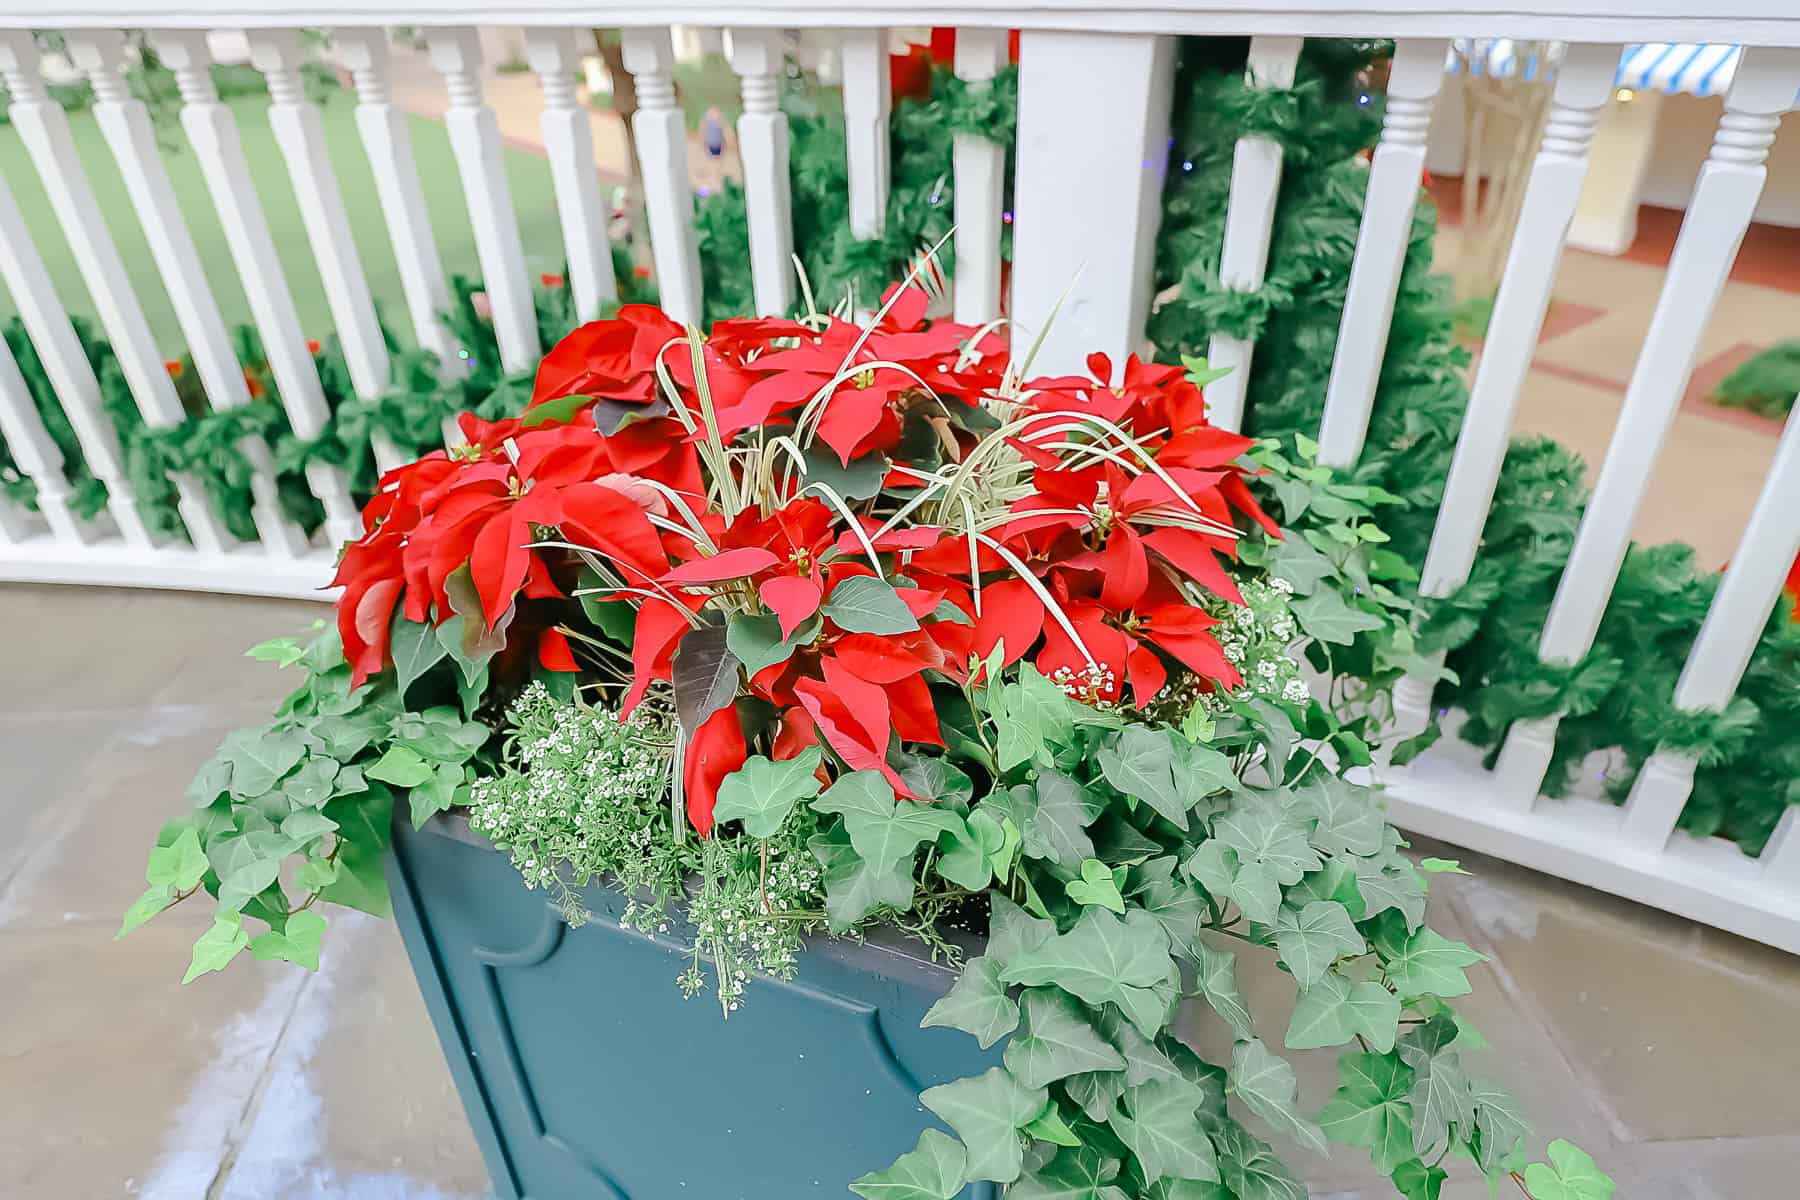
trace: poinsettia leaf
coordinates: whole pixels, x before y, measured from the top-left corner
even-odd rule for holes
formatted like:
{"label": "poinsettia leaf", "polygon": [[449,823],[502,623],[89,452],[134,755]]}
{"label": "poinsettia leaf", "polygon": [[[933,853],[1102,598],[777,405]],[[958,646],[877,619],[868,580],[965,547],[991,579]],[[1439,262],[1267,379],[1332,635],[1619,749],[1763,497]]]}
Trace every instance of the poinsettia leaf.
{"label": "poinsettia leaf", "polygon": [[1025,1088],[1004,1067],[993,1067],[980,1074],[928,1089],[921,1094],[920,1101],[954,1130],[967,1148],[967,1178],[1008,1184],[1019,1178],[1023,1166],[1024,1144],[1020,1131],[1039,1114],[1048,1096],[1044,1088]]}
{"label": "poinsettia leaf", "polygon": [[846,632],[891,635],[916,631],[920,626],[891,583],[873,576],[851,576],[840,581],[831,591],[819,611]]}
{"label": "poinsettia leaf", "polygon": [[865,1174],[850,1184],[850,1190],[867,1200],[950,1200],[963,1190],[967,1177],[968,1156],[965,1147],[955,1139],[937,1129],[927,1129],[922,1132],[915,1149],[902,1156],[886,1170]]}
{"label": "poinsettia leaf", "polygon": [[990,954],[969,959],[951,990],[928,1010],[920,1027],[944,1026],[959,1029],[974,1036],[983,1050],[987,1049],[1018,1027],[1020,1016],[1019,1006],[1008,994],[1006,986],[1000,980],[1001,963]]}
{"label": "poinsettia leaf", "polygon": [[779,619],[771,614],[749,615],[740,614],[732,616],[727,624],[726,648],[742,663],[746,677],[753,677],[765,668],[788,660],[799,646],[810,641],[817,634],[818,622],[805,622],[794,638],[784,638]]}
{"label": "poinsettia leaf", "polygon": [[390,655],[395,667],[398,687],[403,696],[411,685],[446,657],[447,651],[431,624],[408,621],[397,607],[393,618],[389,639]]}
{"label": "poinsettia leaf", "polygon": [[682,728],[690,738],[715,713],[731,702],[738,689],[738,660],[729,648],[727,626],[715,624],[691,630],[681,636],[672,660],[671,674],[678,719]]}

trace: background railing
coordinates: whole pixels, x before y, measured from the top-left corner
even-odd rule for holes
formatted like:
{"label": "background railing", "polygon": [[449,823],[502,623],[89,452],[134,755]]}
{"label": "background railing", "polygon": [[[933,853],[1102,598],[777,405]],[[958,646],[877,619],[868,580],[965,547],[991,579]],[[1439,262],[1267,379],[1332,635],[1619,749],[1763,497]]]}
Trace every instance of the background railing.
{"label": "background railing", "polygon": [[[1107,351],[1118,368],[1143,339],[1170,118],[1175,33],[1251,35],[1247,76],[1257,86],[1287,86],[1305,37],[1396,37],[1397,46],[1320,436],[1326,463],[1354,465],[1368,426],[1449,38],[1500,37],[1565,40],[1547,128],[1535,160],[1422,578],[1426,595],[1446,596],[1469,576],[1621,46],[1654,40],[1746,44],[1621,414],[1539,646],[1544,661],[1571,663],[1589,649],[1706,326],[1759,196],[1776,124],[1800,90],[1800,13],[1789,0],[1723,0],[1700,15],[1690,0],[1444,1],[1224,0],[1125,5],[1098,0],[1019,3],[565,3],[545,0],[507,12],[458,0],[370,7],[328,2],[291,10],[118,2],[58,10],[70,59],[93,88],[93,112],[141,223],[167,296],[137,296],[29,34],[47,14],[14,2],[0,6],[0,68],[11,112],[146,424],[168,428],[184,416],[143,307],[148,299],[171,308],[213,408],[246,404],[245,381],[140,100],[125,87],[123,29],[144,29],[179,83],[182,125],[193,147],[293,430],[311,437],[326,421],[324,393],[234,122],[209,77],[205,29],[247,27],[253,63],[268,83],[270,118],[357,396],[370,400],[387,388],[391,365],[345,206],[378,203],[390,237],[414,337],[456,371],[455,343],[438,318],[450,299],[404,117],[390,96],[385,25],[422,26],[448,101],[445,117],[505,370],[528,369],[542,350],[495,114],[484,99],[480,41],[466,21],[528,25],[527,60],[542,87],[544,134],[576,311],[589,317],[616,293],[585,108],[574,96],[578,27],[619,27],[639,103],[632,126],[661,304],[678,320],[700,319],[702,277],[668,21],[723,26],[744,102],[738,129],[748,212],[748,254],[758,311],[783,312],[794,298],[786,119],[775,101],[784,27],[839,28],[852,232],[879,234],[888,185],[886,25],[959,25],[955,74],[978,85],[1003,63],[1006,29],[1021,28],[1010,304],[1014,338],[1027,345],[1062,302],[1035,366],[1050,373],[1081,370],[1089,350]],[[357,517],[341,470],[314,462],[305,477],[327,520],[310,541],[281,514],[268,447],[247,438],[256,539],[235,539],[194,479],[174,477],[188,542],[157,541],[139,515],[94,373],[11,191],[0,180],[0,272],[109,504],[89,521],[72,511],[59,455],[9,354],[0,354],[0,432],[37,488],[39,515],[0,505],[0,579],[186,587],[259,594],[315,595]],[[1515,724],[1492,772],[1468,748],[1445,743],[1388,779],[1397,822],[1800,952],[1800,838],[1791,809],[1760,859],[1675,830],[1696,769],[1692,758],[1660,750],[1641,772],[1627,804],[1540,798],[1556,725],[1556,717]],[[1793,418],[1673,698],[1684,710],[1720,709],[1731,699],[1800,543],[1800,419]],[[1002,148],[965,134],[955,145],[955,316],[971,323],[1001,315]],[[376,195],[346,197],[333,171],[317,109],[300,85],[299,24],[328,26],[350,81]],[[1219,278],[1246,291],[1262,282],[1282,167],[1280,146],[1251,135],[1237,144]],[[1254,403],[1251,340],[1217,336],[1211,358],[1240,369],[1208,390],[1216,420],[1235,427]],[[1407,680],[1398,700],[1403,725],[1423,725],[1431,687]],[[400,451],[376,435],[376,461],[391,465]]]}

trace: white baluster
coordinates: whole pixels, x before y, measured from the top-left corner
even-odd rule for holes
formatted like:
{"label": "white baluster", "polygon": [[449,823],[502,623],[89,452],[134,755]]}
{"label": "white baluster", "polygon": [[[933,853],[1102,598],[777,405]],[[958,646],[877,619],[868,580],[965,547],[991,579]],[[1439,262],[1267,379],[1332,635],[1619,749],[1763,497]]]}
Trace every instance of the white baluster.
{"label": "white baluster", "polygon": [[76,434],[89,470],[106,485],[108,510],[128,546],[149,548],[152,540],[141,519],[125,471],[117,433],[102,406],[97,379],[9,189],[0,180],[0,271],[62,408]]}
{"label": "white baluster", "polygon": [[[94,90],[94,116],[118,164],[179,325],[211,405],[216,409],[234,408],[250,402],[247,385],[163,163],[156,136],[143,103],[129,94],[122,73],[124,58],[122,35],[111,30],[86,30],[66,35],[72,61],[86,74]],[[271,455],[260,438],[246,438],[239,446],[253,468],[251,485],[253,515],[261,542],[272,553],[294,558],[306,549],[305,535],[281,514]]]}
{"label": "white baluster", "polygon": [[503,368],[509,374],[533,369],[540,355],[533,298],[528,282],[518,224],[504,170],[503,148],[495,115],[483,98],[480,75],[482,56],[477,32],[470,27],[429,30],[427,37],[433,64],[444,78],[450,103],[445,118],[468,204],[485,291],[489,299]]}
{"label": "white baluster", "polygon": [[564,241],[567,263],[577,316],[583,322],[597,318],[602,306],[618,299],[606,229],[609,210],[601,196],[588,111],[576,93],[576,77],[581,58],[573,29],[532,27],[526,31],[527,58],[540,80],[544,103],[542,125]]}
{"label": "white baluster", "polygon": [[[1636,516],[1667,433],[1685,392],[1703,334],[1759,200],[1767,174],[1765,163],[1782,113],[1791,108],[1800,83],[1800,50],[1747,48],[1734,78],[1712,150],[1701,170],[1607,454],[1542,633],[1538,654],[1545,662],[1569,664],[1589,651],[1628,547]],[[1559,717],[1551,715],[1509,735],[1496,766],[1508,792],[1535,797],[1548,767]],[[1648,831],[1659,846],[1674,825],[1678,809],[1663,827]],[[1641,828],[1645,814],[1633,812],[1627,819],[1627,832]]]}
{"label": "white baluster", "polygon": [[636,28],[622,31],[623,60],[634,79],[639,107],[632,120],[661,306],[672,319],[685,324],[700,322],[703,313],[701,279],[688,164],[685,120],[675,101],[672,73],[674,63],[671,36],[666,28]]}
{"label": "white baluster", "polygon": [[1318,460],[1333,467],[1352,467],[1362,451],[1385,352],[1396,295],[1405,261],[1423,171],[1432,106],[1441,84],[1449,42],[1444,39],[1409,39],[1398,41],[1388,84],[1382,132],[1372,159],[1362,219],[1328,386]]}
{"label": "white baluster", "polygon": [[5,497],[0,497],[0,543],[21,544],[41,535],[41,528],[35,516]]}
{"label": "white baluster", "polygon": [[[974,134],[960,132],[954,135],[953,151],[955,236],[954,317],[958,323],[979,326],[999,317],[1001,286],[1001,243],[1005,148],[991,139]],[[957,33],[954,67],[956,76],[974,88],[989,86],[1006,59],[1008,38],[1005,30],[962,28]]]}
{"label": "white baluster", "polygon": [[[142,309],[85,174],[63,111],[48,95],[38,68],[39,52],[29,32],[0,29],[0,71],[10,95],[9,118],[31,156],[136,403],[149,427],[161,429],[181,424],[184,414]],[[203,488],[190,476],[179,472],[171,478],[179,496],[179,510],[194,546],[203,553],[218,553],[235,541],[211,509]]]}
{"label": "white baluster", "polygon": [[[1476,552],[1508,443],[1519,393],[1534,354],[1562,250],[1587,169],[1589,150],[1601,110],[1610,96],[1619,53],[1618,46],[1571,45],[1559,67],[1548,120],[1529,180],[1422,575],[1421,592],[1434,598],[1449,595],[1466,580]],[[1423,725],[1432,686],[1415,675],[1401,681],[1394,691],[1400,732]],[[1517,797],[1518,803],[1529,804],[1534,797]]]}
{"label": "white baluster", "polygon": [[1021,35],[1012,285],[1013,353],[1021,361],[1041,330],[1044,341],[1027,368],[1032,375],[1085,374],[1088,353],[1100,350],[1110,356],[1118,376],[1128,355],[1141,347],[1150,297],[1154,251],[1167,158],[1175,41],[1163,36],[1025,30]]}
{"label": "white baluster", "polygon": [[[78,518],[68,505],[72,493],[65,477],[63,456],[45,429],[32,396],[10,350],[0,338],[0,432],[17,467],[35,484],[37,508],[57,540],[81,546],[95,541],[96,531],[92,525]],[[11,531],[16,535],[24,532],[22,522]]]}
{"label": "white baluster", "polygon": [[794,293],[792,226],[789,175],[789,129],[778,102],[779,79],[784,64],[783,33],[777,29],[728,29],[725,43],[731,65],[740,78],[744,110],[737,124],[740,161],[743,169],[751,267],[756,307],[759,315],[785,316],[792,305]]}
{"label": "white baluster", "polygon": [[1775,829],[1760,855],[1763,876],[1770,886],[1789,892],[1800,891],[1800,807],[1790,806],[1783,813]]}
{"label": "white baluster", "polygon": [[[309,440],[319,437],[330,414],[283,268],[257,194],[232,112],[220,101],[209,71],[210,56],[202,30],[160,31],[153,40],[164,64],[173,71],[183,102],[181,121],[210,192],[288,418],[296,436]],[[311,489],[325,508],[331,538],[338,541],[356,538],[361,528],[341,470],[330,463],[308,463],[306,473]]]}
{"label": "white baluster", "polygon": [[[1678,679],[1673,698],[1676,707],[1688,711],[1722,710],[1732,699],[1800,548],[1800,414],[1790,416],[1761,494]],[[1627,804],[1626,835],[1640,844],[1662,844],[1673,828],[1691,788],[1696,763],[1679,752],[1659,750],[1652,755],[1635,782]],[[1785,887],[1800,885],[1800,844],[1786,836],[1770,868],[1781,861]],[[1765,721],[1793,723],[1793,713],[1764,713]]]}
{"label": "white baluster", "polygon": [[333,47],[350,70],[357,97],[356,118],[395,255],[397,267],[414,333],[419,345],[436,353],[447,371],[461,372],[461,348],[440,319],[450,304],[449,290],[431,226],[411,145],[407,114],[393,103],[388,90],[386,32],[379,28],[357,27],[333,30]]}
{"label": "white baluster", "polygon": [[[1235,145],[1219,271],[1220,284],[1234,291],[1251,292],[1263,286],[1281,177],[1283,153],[1281,146],[1265,136],[1240,136]],[[1209,421],[1223,428],[1237,430],[1242,427],[1254,345],[1253,340],[1216,332],[1209,341],[1208,360],[1213,367],[1231,371],[1205,388]],[[1291,88],[1303,39],[1295,37],[1258,36],[1251,39],[1246,77],[1251,86],[1264,89]]]}
{"label": "white baluster", "polygon": [[[890,183],[889,115],[891,106],[891,83],[886,28],[846,30],[842,36],[843,99],[847,142],[850,229],[856,238],[865,240],[879,237],[883,230]],[[858,298],[859,304],[872,303],[875,298]]]}

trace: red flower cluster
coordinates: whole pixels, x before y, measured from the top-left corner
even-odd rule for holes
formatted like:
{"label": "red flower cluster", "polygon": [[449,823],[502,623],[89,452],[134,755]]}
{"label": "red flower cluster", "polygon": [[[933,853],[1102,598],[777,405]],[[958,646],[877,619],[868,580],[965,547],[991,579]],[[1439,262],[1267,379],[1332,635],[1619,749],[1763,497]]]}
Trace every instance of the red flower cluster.
{"label": "red flower cluster", "polygon": [[[1246,439],[1206,425],[1200,391],[1178,369],[1129,360],[1116,387],[1106,358],[1089,359],[1092,375],[1009,384],[1002,339],[926,316],[927,296],[912,288],[889,293],[881,319],[867,330],[838,321],[736,320],[695,341],[657,310],[635,305],[574,332],[543,360],[524,416],[495,424],[461,418],[468,445],[389,472],[364,514],[365,535],[347,549],[338,572],[340,632],[357,685],[386,666],[392,616],[438,624],[457,616],[505,631],[520,603],[567,598],[584,560],[611,573],[615,593],[636,605],[627,711],[671,671],[688,637],[729,625],[743,706],[724,701],[689,730],[683,773],[690,820],[706,834],[719,781],[743,764],[753,739],[781,759],[821,742],[846,769],[881,771],[902,797],[913,794],[886,760],[891,741],[943,745],[934,681],[946,687],[1023,658],[1089,702],[1148,704],[1178,669],[1213,687],[1241,682],[1212,635],[1196,591],[1241,601],[1220,556],[1233,556],[1239,515],[1275,533],[1243,482]],[[577,668],[564,635],[537,623],[537,659],[550,670]],[[821,486],[856,472],[866,486]],[[747,731],[749,709],[775,717]]]}

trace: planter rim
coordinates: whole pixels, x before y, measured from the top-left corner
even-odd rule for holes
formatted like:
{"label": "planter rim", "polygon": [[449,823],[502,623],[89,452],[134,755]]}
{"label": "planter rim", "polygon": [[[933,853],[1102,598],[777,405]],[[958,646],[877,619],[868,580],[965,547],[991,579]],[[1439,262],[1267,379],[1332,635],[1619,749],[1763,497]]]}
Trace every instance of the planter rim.
{"label": "planter rim", "polygon": [[[961,971],[940,959],[935,960],[919,941],[890,923],[883,922],[854,937],[813,932],[804,936],[805,954],[822,954],[861,970],[890,975],[911,976],[934,991],[945,991]],[[416,833],[444,837],[496,855],[504,853],[471,829],[466,811],[434,813]],[[964,953],[965,961],[984,952],[986,935],[957,925],[941,928],[944,939]],[[601,891],[614,896],[624,895],[607,883],[593,883],[581,891]],[[556,904],[546,896],[543,903],[554,909]],[[407,819],[396,812],[396,824]],[[686,925],[676,917],[671,924]]]}

